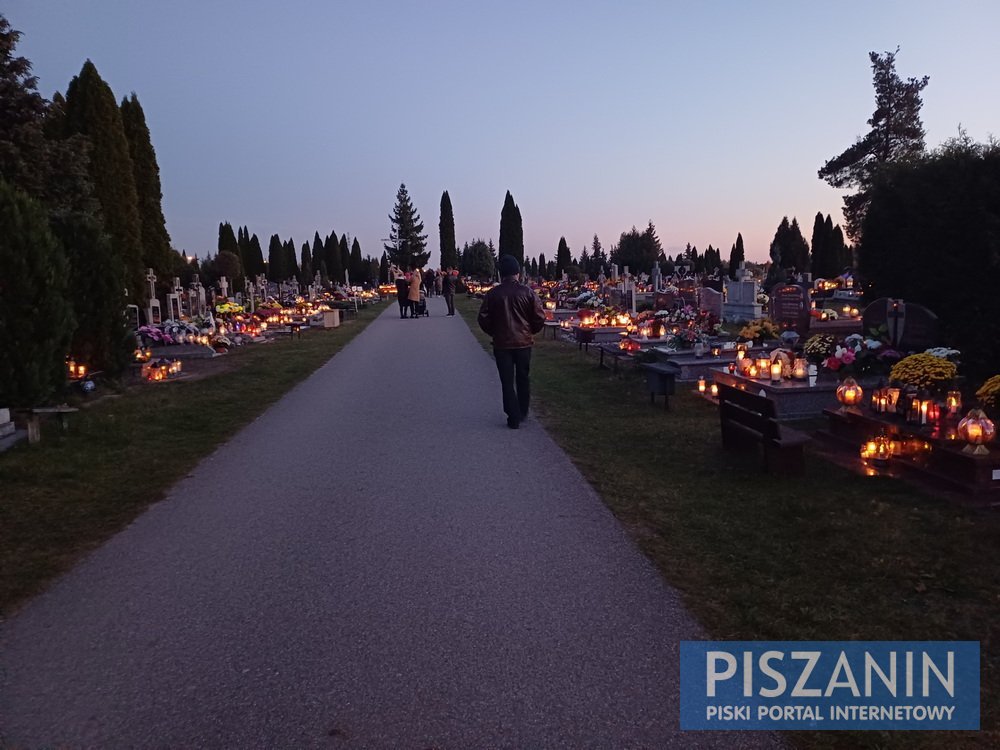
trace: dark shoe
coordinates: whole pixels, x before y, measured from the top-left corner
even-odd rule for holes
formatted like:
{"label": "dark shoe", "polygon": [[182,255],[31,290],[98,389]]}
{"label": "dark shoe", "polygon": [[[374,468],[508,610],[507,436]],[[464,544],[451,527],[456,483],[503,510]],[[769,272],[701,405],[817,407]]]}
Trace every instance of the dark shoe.
{"label": "dark shoe", "polygon": [[512,418],[507,418],[507,426],[511,429],[519,429],[519,422]]}

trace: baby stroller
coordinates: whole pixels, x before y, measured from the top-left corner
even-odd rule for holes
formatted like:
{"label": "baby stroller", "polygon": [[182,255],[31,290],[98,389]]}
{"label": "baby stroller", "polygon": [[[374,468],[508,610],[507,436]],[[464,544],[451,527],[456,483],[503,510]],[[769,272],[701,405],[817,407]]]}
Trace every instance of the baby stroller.
{"label": "baby stroller", "polygon": [[429,316],[429,312],[427,308],[426,299],[426,295],[423,289],[421,289],[419,301],[413,303],[412,317],[425,316]]}

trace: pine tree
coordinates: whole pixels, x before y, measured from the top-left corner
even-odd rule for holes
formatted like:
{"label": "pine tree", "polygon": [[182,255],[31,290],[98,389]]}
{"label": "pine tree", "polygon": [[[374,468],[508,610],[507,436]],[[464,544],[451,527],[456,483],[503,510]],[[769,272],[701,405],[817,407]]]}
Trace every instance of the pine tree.
{"label": "pine tree", "polygon": [[92,62],[88,60],[77,77],[72,79],[67,92],[65,109],[66,125],[70,133],[81,133],[90,140],[90,173],[94,187],[94,194],[100,204],[104,226],[111,238],[115,253],[124,265],[126,282],[130,301],[141,306],[146,300],[145,276],[142,263],[142,249],[138,199],[128,143],[124,131],[120,112],[111,89],[101,78]]}
{"label": "pine tree", "polygon": [[550,280],[551,277],[548,274],[548,265],[544,253],[540,253],[538,257],[538,273],[546,280]]}
{"label": "pine tree", "polygon": [[877,107],[868,122],[872,129],[840,154],[827,161],[817,175],[835,188],[854,188],[858,192],[844,196],[844,215],[848,237],[858,239],[862,223],[869,201],[869,194],[874,178],[883,166],[892,162],[904,162],[924,153],[925,134],[920,116],[922,104],[921,93],[930,80],[926,75],[921,79],[909,78],[904,82],[895,71],[895,58],[899,48],[894,52],[886,52],[883,56],[873,51],[869,53],[872,68]]}
{"label": "pine tree", "polygon": [[143,110],[134,91],[129,98],[123,99],[120,109],[123,129],[127,141],[136,191],[141,245],[141,259],[143,267],[153,268],[159,278],[165,280],[171,277],[172,251],[162,209],[162,193],[159,168]]}
{"label": "pine tree", "polygon": [[501,213],[499,237],[499,255],[510,255],[517,259],[519,264],[523,264],[524,253],[523,230],[520,211],[514,202],[511,193],[507,191]]}
{"label": "pine tree", "polygon": [[572,257],[567,243],[565,237],[560,237],[556,254],[556,263],[555,270],[557,278],[561,278],[562,273],[567,270],[572,261]]}
{"label": "pine tree", "polygon": [[391,223],[389,245],[384,246],[385,251],[389,254],[390,260],[403,270],[408,270],[424,267],[431,253],[425,250],[427,236],[423,234],[424,226],[418,213],[412,203],[405,184],[401,184],[397,194],[393,214],[389,216]]}
{"label": "pine tree", "polygon": [[285,280],[287,276],[287,272],[284,249],[278,235],[275,234],[270,237],[269,247],[267,276],[268,280],[274,282],[280,282]]}
{"label": "pine tree", "polygon": [[448,191],[444,191],[441,198],[440,208],[439,235],[440,269],[457,268],[458,262],[458,254],[456,245],[454,215],[450,198]]}
{"label": "pine tree", "polygon": [[591,259],[586,247],[582,251],[578,262],[581,272],[586,275],[589,280],[590,276]]}
{"label": "pine tree", "polygon": [[837,274],[831,274],[834,264],[831,256],[832,226],[828,229],[822,212],[818,212],[814,219],[811,241],[812,256],[811,269],[814,278],[829,278]]}
{"label": "pine tree", "polygon": [[65,359],[73,326],[72,310],[67,300],[68,266],[59,244],[50,232],[48,216],[41,205],[0,179],[0,263],[6,283],[0,281],[0,403],[13,407],[36,407],[52,396],[65,381]]}
{"label": "pine tree", "polygon": [[310,250],[310,246],[308,242],[304,242],[301,251],[301,258],[299,280],[301,284],[308,285],[312,283],[314,278],[312,264],[312,256]]}

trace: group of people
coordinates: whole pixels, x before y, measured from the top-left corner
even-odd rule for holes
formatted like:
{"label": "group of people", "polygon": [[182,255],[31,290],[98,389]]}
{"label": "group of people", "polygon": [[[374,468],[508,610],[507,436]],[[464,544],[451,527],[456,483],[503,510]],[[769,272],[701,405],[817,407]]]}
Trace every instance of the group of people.
{"label": "group of people", "polygon": [[405,272],[394,265],[389,269],[396,286],[401,319],[419,317],[427,314],[426,298],[436,294],[444,297],[448,311],[447,316],[455,316],[454,297],[458,279],[458,271],[452,268],[435,270],[430,268],[423,272],[418,268]]}
{"label": "group of people", "polygon": [[[516,430],[528,415],[530,398],[530,365],[534,336],[542,330],[546,319],[541,300],[530,287],[520,282],[521,267],[517,259],[505,254],[499,260],[498,267],[501,283],[488,291],[484,297],[477,318],[479,327],[492,338],[493,351],[501,386],[503,407],[509,428]],[[401,318],[416,317],[424,312],[429,292],[424,289],[428,279],[434,280],[429,286],[446,298],[449,316],[455,316],[454,297],[459,272],[451,268],[423,273],[418,268],[406,273],[393,264],[390,270],[395,281]]]}

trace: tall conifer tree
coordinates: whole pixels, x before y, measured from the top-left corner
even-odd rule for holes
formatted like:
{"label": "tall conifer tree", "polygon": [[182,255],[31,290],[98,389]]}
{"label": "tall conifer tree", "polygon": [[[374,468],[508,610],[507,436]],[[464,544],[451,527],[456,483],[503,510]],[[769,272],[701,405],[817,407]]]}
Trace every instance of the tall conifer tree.
{"label": "tall conifer tree", "polygon": [[501,213],[499,240],[499,255],[510,255],[516,258],[520,264],[523,264],[524,250],[522,221],[520,212],[512,197],[511,192],[507,191]]}
{"label": "tall conifer tree", "polygon": [[287,273],[284,248],[278,235],[275,234],[270,237],[269,246],[267,276],[269,281],[276,282],[280,282],[286,279]]}
{"label": "tall conifer tree", "polygon": [[384,250],[389,254],[390,260],[403,270],[410,270],[424,267],[431,253],[425,249],[427,236],[423,234],[424,226],[419,214],[412,203],[405,184],[401,184],[397,194],[393,213],[389,216],[391,225],[389,239],[390,244],[384,245]]}
{"label": "tall conifer tree", "polygon": [[162,193],[159,168],[143,110],[134,91],[129,98],[123,99],[120,108],[123,130],[127,141],[136,191],[143,267],[153,268],[157,276],[164,285],[168,282],[173,266],[172,251],[162,209]]}
{"label": "tall conifer tree", "polygon": [[452,204],[447,190],[442,193],[440,208],[439,233],[440,268],[445,269],[458,267],[458,253],[456,243],[454,218]]}
{"label": "tall conifer tree", "polygon": [[341,259],[339,239],[334,230],[326,239],[324,243],[324,248],[329,278],[332,283],[343,283],[344,279],[344,267]]}
{"label": "tall conifer tree", "polygon": [[143,269],[141,235],[137,193],[128,143],[123,128],[121,114],[111,89],[101,78],[92,62],[88,60],[77,77],[70,82],[66,97],[65,122],[70,133],[80,133],[87,136],[91,145],[90,156],[90,173],[93,183],[95,196],[100,204],[104,226],[111,238],[114,253],[125,268],[125,278],[130,301],[141,306],[146,298],[145,274]]}

